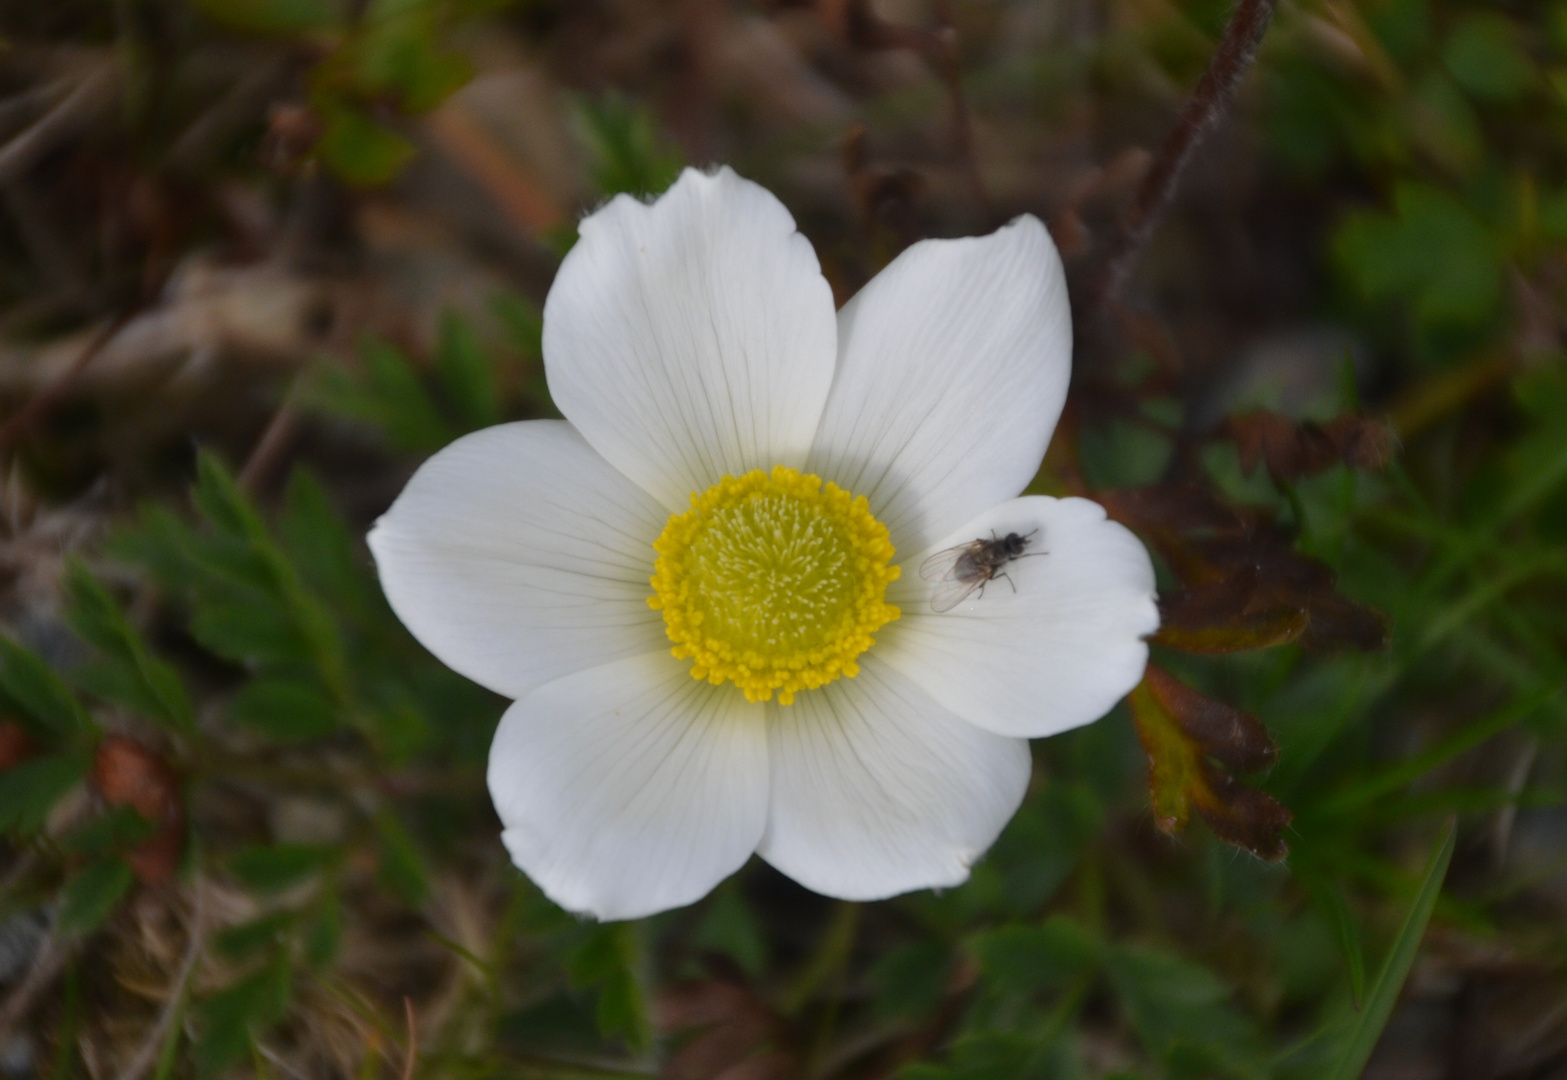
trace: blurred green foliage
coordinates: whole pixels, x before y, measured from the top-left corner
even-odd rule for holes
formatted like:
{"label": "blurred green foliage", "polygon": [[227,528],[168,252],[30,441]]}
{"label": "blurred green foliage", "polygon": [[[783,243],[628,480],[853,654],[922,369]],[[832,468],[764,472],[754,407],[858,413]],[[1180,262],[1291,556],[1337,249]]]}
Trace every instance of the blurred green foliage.
{"label": "blurred green foliage", "polygon": [[[1428,920],[1487,945],[1527,948],[1553,992],[1564,978],[1559,910],[1484,852],[1442,893],[1458,838],[1488,833],[1500,814],[1563,804],[1567,716],[1567,365],[1558,350],[1518,331],[1530,291],[1560,310],[1567,241],[1567,3],[1501,5],[1467,0],[1312,0],[1281,12],[1258,75],[1271,164],[1294,184],[1337,192],[1321,247],[1321,313],[1351,325],[1384,364],[1380,399],[1402,438],[1402,457],[1381,476],[1337,466],[1298,479],[1242,472],[1235,447],[1218,439],[1196,455],[1203,478],[1269,520],[1338,576],[1342,591],[1391,615],[1393,646],[1384,654],[1311,654],[1299,643],[1214,658],[1158,651],[1157,661],[1198,688],[1261,716],[1279,742],[1279,763],[1256,783],[1296,811],[1285,864],[1262,864],[1195,828],[1174,844],[1151,829],[1145,762],[1127,712],[1035,746],[1036,782],[1024,806],[964,887],[863,906],[821,904],[756,864],[691,909],[630,925],[588,926],[558,910],[505,864],[483,788],[483,759],[502,703],[434,662],[400,627],[328,482],[301,466],[275,505],[253,498],[215,454],[200,454],[188,504],[153,503],[64,575],[64,618],[79,646],[47,661],[18,641],[0,636],[0,713],[24,746],[0,773],[0,833],[30,860],[2,900],[10,914],[48,904],[63,938],[107,941],[147,878],[149,847],[173,829],[181,855],[173,879],[223,893],[238,914],[212,931],[201,973],[169,991],[179,1017],[160,1046],[160,1076],[270,1074],[263,1045],[299,1035],[327,1000],[376,1033],[365,1075],[400,1070],[401,996],[425,995],[441,961],[462,974],[442,984],[449,1026],[419,1045],[419,1076],[637,1076],[716,1030],[734,1033],[754,1059],[786,1050],[802,1075],[897,1075],[906,1080],[1356,1076],[1396,1004]],[[412,155],[403,120],[435,106],[470,74],[452,30],[491,5],[445,0],[373,1],[359,10],[325,0],[199,0],[204,16],[238,34],[282,35],[316,44],[308,96],[323,125],[314,152],[351,185],[390,180]],[[310,416],[349,428],[407,466],[471,429],[554,413],[542,377],[538,306],[507,296],[491,306],[504,340],[487,344],[473,320],[447,315],[430,352],[367,336],[349,361],[321,358],[297,392]],[[1184,406],[1131,359],[1117,374],[1138,409],[1075,433],[1083,473],[1095,488],[1154,482],[1179,458]],[[611,94],[578,107],[594,195],[658,192],[682,163],[645,105]],[[1229,6],[1192,1],[1155,20],[1140,46],[1182,86],[1197,78]],[[103,774],[113,735],[129,728],[169,765],[122,799]],[[659,1027],[659,991],[688,982],[725,988],[693,1032]],[[1124,40],[1105,40],[1095,56],[1045,57],[1044,93],[1113,71]],[[291,836],[260,803],[308,796],[322,834]],[[1503,744],[1529,751],[1521,779],[1474,767],[1475,752]],[[1326,415],[1364,407],[1352,376],[1310,406]],[[82,989],[57,1028],[67,1066]],[[186,810],[178,820],[142,810],[162,798]]]}

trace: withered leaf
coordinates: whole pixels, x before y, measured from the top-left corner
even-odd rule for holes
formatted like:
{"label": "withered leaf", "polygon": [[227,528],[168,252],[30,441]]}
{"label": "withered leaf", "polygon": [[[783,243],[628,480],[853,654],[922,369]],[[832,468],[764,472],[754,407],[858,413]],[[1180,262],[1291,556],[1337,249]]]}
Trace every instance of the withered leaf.
{"label": "withered leaf", "polygon": [[1306,630],[1312,618],[1302,605],[1265,596],[1259,589],[1255,568],[1249,568],[1224,580],[1197,585],[1160,599],[1161,627],[1152,640],[1164,646],[1193,653],[1218,654],[1272,647],[1294,641]]}
{"label": "withered leaf", "polygon": [[1238,780],[1226,768],[1250,772],[1273,764],[1277,750],[1265,728],[1251,715],[1208,698],[1151,664],[1142,683],[1132,692],[1131,702],[1139,733],[1150,763],[1150,797],[1159,829],[1173,836],[1183,830],[1194,808],[1220,838],[1268,861],[1280,859],[1288,852],[1282,833],[1292,819],[1291,812],[1271,796]]}
{"label": "withered leaf", "polygon": [[16,721],[2,721],[0,725],[0,772],[8,769],[32,756],[38,749],[25,727]]}
{"label": "withered leaf", "polygon": [[1220,653],[1275,646],[1294,640],[1313,650],[1328,651],[1343,647],[1372,651],[1387,646],[1388,620],[1380,613],[1336,591],[1336,576],[1326,564],[1294,550],[1290,537],[1260,510],[1225,506],[1206,487],[1187,485],[1162,485],[1095,493],[1111,517],[1137,532],[1160,554],[1184,587],[1162,603],[1163,628],[1156,640],[1171,647],[1199,653]]}
{"label": "withered leaf", "polygon": [[157,883],[172,873],[178,862],[183,841],[184,812],[176,775],[167,762],[154,751],[133,739],[118,735],[104,738],[96,750],[91,780],[107,805],[129,807],[158,826],[157,832],[124,856],[139,880],[146,884]]}
{"label": "withered leaf", "polygon": [[1261,462],[1276,482],[1291,482],[1303,476],[1315,475],[1339,463],[1358,469],[1380,470],[1389,463],[1395,441],[1387,423],[1359,413],[1345,414],[1321,424],[1311,421],[1297,422],[1278,413],[1260,410],[1232,416],[1223,428],[1237,447],[1243,470],[1250,474]]}

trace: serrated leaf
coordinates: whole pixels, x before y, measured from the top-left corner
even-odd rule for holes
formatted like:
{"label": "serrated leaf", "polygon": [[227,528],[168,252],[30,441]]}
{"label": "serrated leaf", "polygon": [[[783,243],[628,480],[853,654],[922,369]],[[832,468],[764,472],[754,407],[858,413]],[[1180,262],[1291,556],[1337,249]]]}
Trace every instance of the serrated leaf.
{"label": "serrated leaf", "polygon": [[1174,955],[1141,947],[1121,947],[1110,950],[1106,957],[1106,970],[1142,1044],[1156,1055],[1167,1060],[1179,1052],[1191,1057],[1193,1051],[1206,1050],[1216,1063],[1236,1064],[1259,1058],[1261,1042],[1256,1028],[1230,1002],[1231,990],[1208,970]]}
{"label": "serrated leaf", "polygon": [[37,655],[19,644],[0,635],[0,690],[25,720],[31,721],[38,734],[62,738],[94,731],[94,725],[64,683]]}
{"label": "serrated leaf", "polygon": [[295,844],[280,844],[247,848],[231,856],[226,863],[227,870],[245,886],[262,895],[279,892],[297,885],[323,870],[335,860],[335,849],[326,846]]}
{"label": "serrated leaf", "polygon": [[0,832],[29,835],[39,831],[56,803],[86,776],[91,762],[90,755],[83,753],[64,753],[37,757],[14,766],[0,774]]}
{"label": "serrated leaf", "polygon": [[284,609],[258,594],[255,604],[239,599],[199,599],[190,626],[192,634],[203,646],[219,656],[236,662],[266,667],[306,665],[313,659],[308,645]]}
{"label": "serrated leaf", "polygon": [[228,714],[232,720],[274,740],[289,742],[321,738],[332,734],[341,729],[340,711],[320,688],[302,680],[279,677],[260,677],[246,684],[229,703]]}
{"label": "serrated leaf", "polygon": [[376,427],[395,450],[426,455],[450,442],[458,433],[442,415],[411,362],[400,350],[380,339],[368,337],[361,340],[357,349],[364,369],[357,379],[336,365],[319,368],[310,392],[317,406],[329,412]]}
{"label": "serrated leaf", "polygon": [[1270,737],[1256,720],[1237,710],[1206,698],[1150,664],[1143,681],[1129,697],[1141,741],[1148,756],[1150,794],[1157,826],[1172,836],[1184,828],[1194,807],[1218,837],[1267,860],[1281,859],[1288,850],[1282,834],[1292,819],[1289,810],[1265,793],[1245,785],[1210,761],[1211,755],[1232,768],[1251,770],[1269,765],[1276,754]]}
{"label": "serrated leaf", "polygon": [[57,925],[60,933],[67,935],[85,934],[97,928],[126,894],[135,878],[131,868],[123,859],[109,858],[91,864],[68,881],[63,891]]}
{"label": "serrated leaf", "polygon": [[308,584],[329,601],[363,614],[369,611],[372,586],[355,544],[355,539],[318,480],[309,469],[299,468],[292,475],[285,496],[285,508],[277,523],[277,531],[288,557]]}
{"label": "serrated leaf", "polygon": [[115,601],[82,564],[74,560],[67,564],[64,581],[69,604],[66,610],[67,621],[79,636],[99,649],[114,668],[94,670],[90,682],[99,691],[150,719],[182,732],[194,730],[194,718],[184,686],[174,667],[154,656],[144,640],[129,624]]}
{"label": "serrated leaf", "polygon": [[1409,303],[1418,321],[1429,326],[1475,325],[1496,315],[1502,298],[1503,262],[1499,239],[1470,211],[1445,191],[1407,182],[1395,191],[1393,214],[1361,213],[1347,217],[1334,238],[1334,253],[1348,277],[1369,300],[1401,299]]}

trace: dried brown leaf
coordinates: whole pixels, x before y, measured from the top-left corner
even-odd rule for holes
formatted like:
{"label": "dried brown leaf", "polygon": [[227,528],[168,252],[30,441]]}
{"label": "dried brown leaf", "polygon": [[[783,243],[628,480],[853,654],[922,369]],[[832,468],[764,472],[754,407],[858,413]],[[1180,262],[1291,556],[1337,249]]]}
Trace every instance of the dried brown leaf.
{"label": "dried brown leaf", "polygon": [[1265,768],[1276,759],[1276,749],[1265,728],[1253,716],[1200,694],[1151,664],[1143,681],[1132,693],[1131,702],[1139,733],[1150,763],[1150,796],[1158,828],[1173,836],[1184,829],[1194,808],[1220,838],[1269,861],[1281,859],[1288,850],[1282,834],[1293,817],[1288,809],[1266,793],[1246,785],[1221,766],[1246,771]]}
{"label": "dried brown leaf", "polygon": [[159,825],[156,833],[125,856],[139,880],[148,884],[161,881],[174,871],[179,859],[183,840],[184,812],[176,774],[162,757],[141,743],[124,736],[107,736],[98,745],[91,778],[104,801],[111,806],[126,806]]}
{"label": "dried brown leaf", "polygon": [[2,721],[0,725],[0,771],[6,770],[30,757],[37,751],[37,747],[25,728],[20,723],[13,721]]}
{"label": "dried brown leaf", "polygon": [[1276,482],[1287,483],[1322,472],[1336,464],[1367,470],[1381,470],[1390,460],[1394,444],[1391,430],[1385,422],[1359,413],[1344,414],[1322,425],[1311,421],[1297,422],[1281,414],[1260,410],[1232,416],[1225,424],[1225,430],[1237,447],[1243,470],[1249,473],[1262,463]]}

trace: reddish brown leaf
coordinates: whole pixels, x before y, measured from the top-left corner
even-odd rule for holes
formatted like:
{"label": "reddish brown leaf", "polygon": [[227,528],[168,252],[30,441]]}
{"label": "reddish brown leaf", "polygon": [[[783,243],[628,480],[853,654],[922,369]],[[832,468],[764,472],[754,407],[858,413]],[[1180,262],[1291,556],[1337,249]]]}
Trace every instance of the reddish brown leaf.
{"label": "reddish brown leaf", "polygon": [[126,806],[159,825],[156,834],[124,856],[142,883],[154,883],[167,877],[177,865],[183,841],[184,812],[175,773],[163,758],[139,742],[124,736],[108,736],[100,742],[95,756],[92,779],[102,798],[109,806]]}
{"label": "reddish brown leaf", "polygon": [[1151,665],[1146,669],[1145,684],[1159,705],[1185,736],[1201,750],[1231,768],[1243,771],[1255,771],[1271,767],[1277,759],[1277,748],[1265,727],[1252,715],[1227,704],[1208,698],[1157,667]]}
{"label": "reddish brown leaf", "polygon": [[1170,596],[1162,607],[1164,628],[1156,640],[1171,647],[1209,654],[1268,647],[1295,640],[1314,650],[1326,651],[1344,647],[1373,651],[1387,645],[1386,617],[1337,593],[1335,573],[1324,564],[1293,549],[1291,538],[1260,511],[1225,506],[1206,489],[1192,485],[1162,485],[1095,493],[1111,517],[1139,533],[1161,556],[1186,588]]}
{"label": "reddish brown leaf", "polygon": [[1219,654],[1278,646],[1298,638],[1310,623],[1310,614],[1300,605],[1260,594],[1255,567],[1221,581],[1195,586],[1160,599],[1161,627],[1152,640],[1164,646],[1194,653]]}
{"label": "reddish brown leaf", "polygon": [[1235,443],[1244,471],[1250,473],[1262,462],[1275,482],[1288,482],[1319,473],[1336,464],[1343,464],[1356,468],[1378,470],[1385,467],[1391,456],[1394,438],[1386,423],[1361,414],[1345,414],[1324,424],[1307,421],[1298,423],[1281,414],[1260,410],[1233,416],[1226,422],[1225,431]]}
{"label": "reddish brown leaf", "polygon": [[1193,802],[1203,819],[1218,838],[1268,861],[1279,861],[1289,852],[1282,834],[1292,821],[1292,811],[1266,793],[1250,786],[1204,762],[1200,767],[1206,783],[1195,795]]}
{"label": "reddish brown leaf", "polygon": [[1277,753],[1271,738],[1255,717],[1208,698],[1150,664],[1144,680],[1130,696],[1140,738],[1150,761],[1150,795],[1156,822],[1162,831],[1173,835],[1183,830],[1194,808],[1220,838],[1267,860],[1278,860],[1288,851],[1282,835],[1292,816],[1287,808],[1265,793],[1244,784],[1218,765],[1249,771],[1271,765]]}
{"label": "reddish brown leaf", "polygon": [[4,771],[32,756],[37,751],[37,747],[23,726],[15,721],[2,721],[0,725],[0,771]]}

